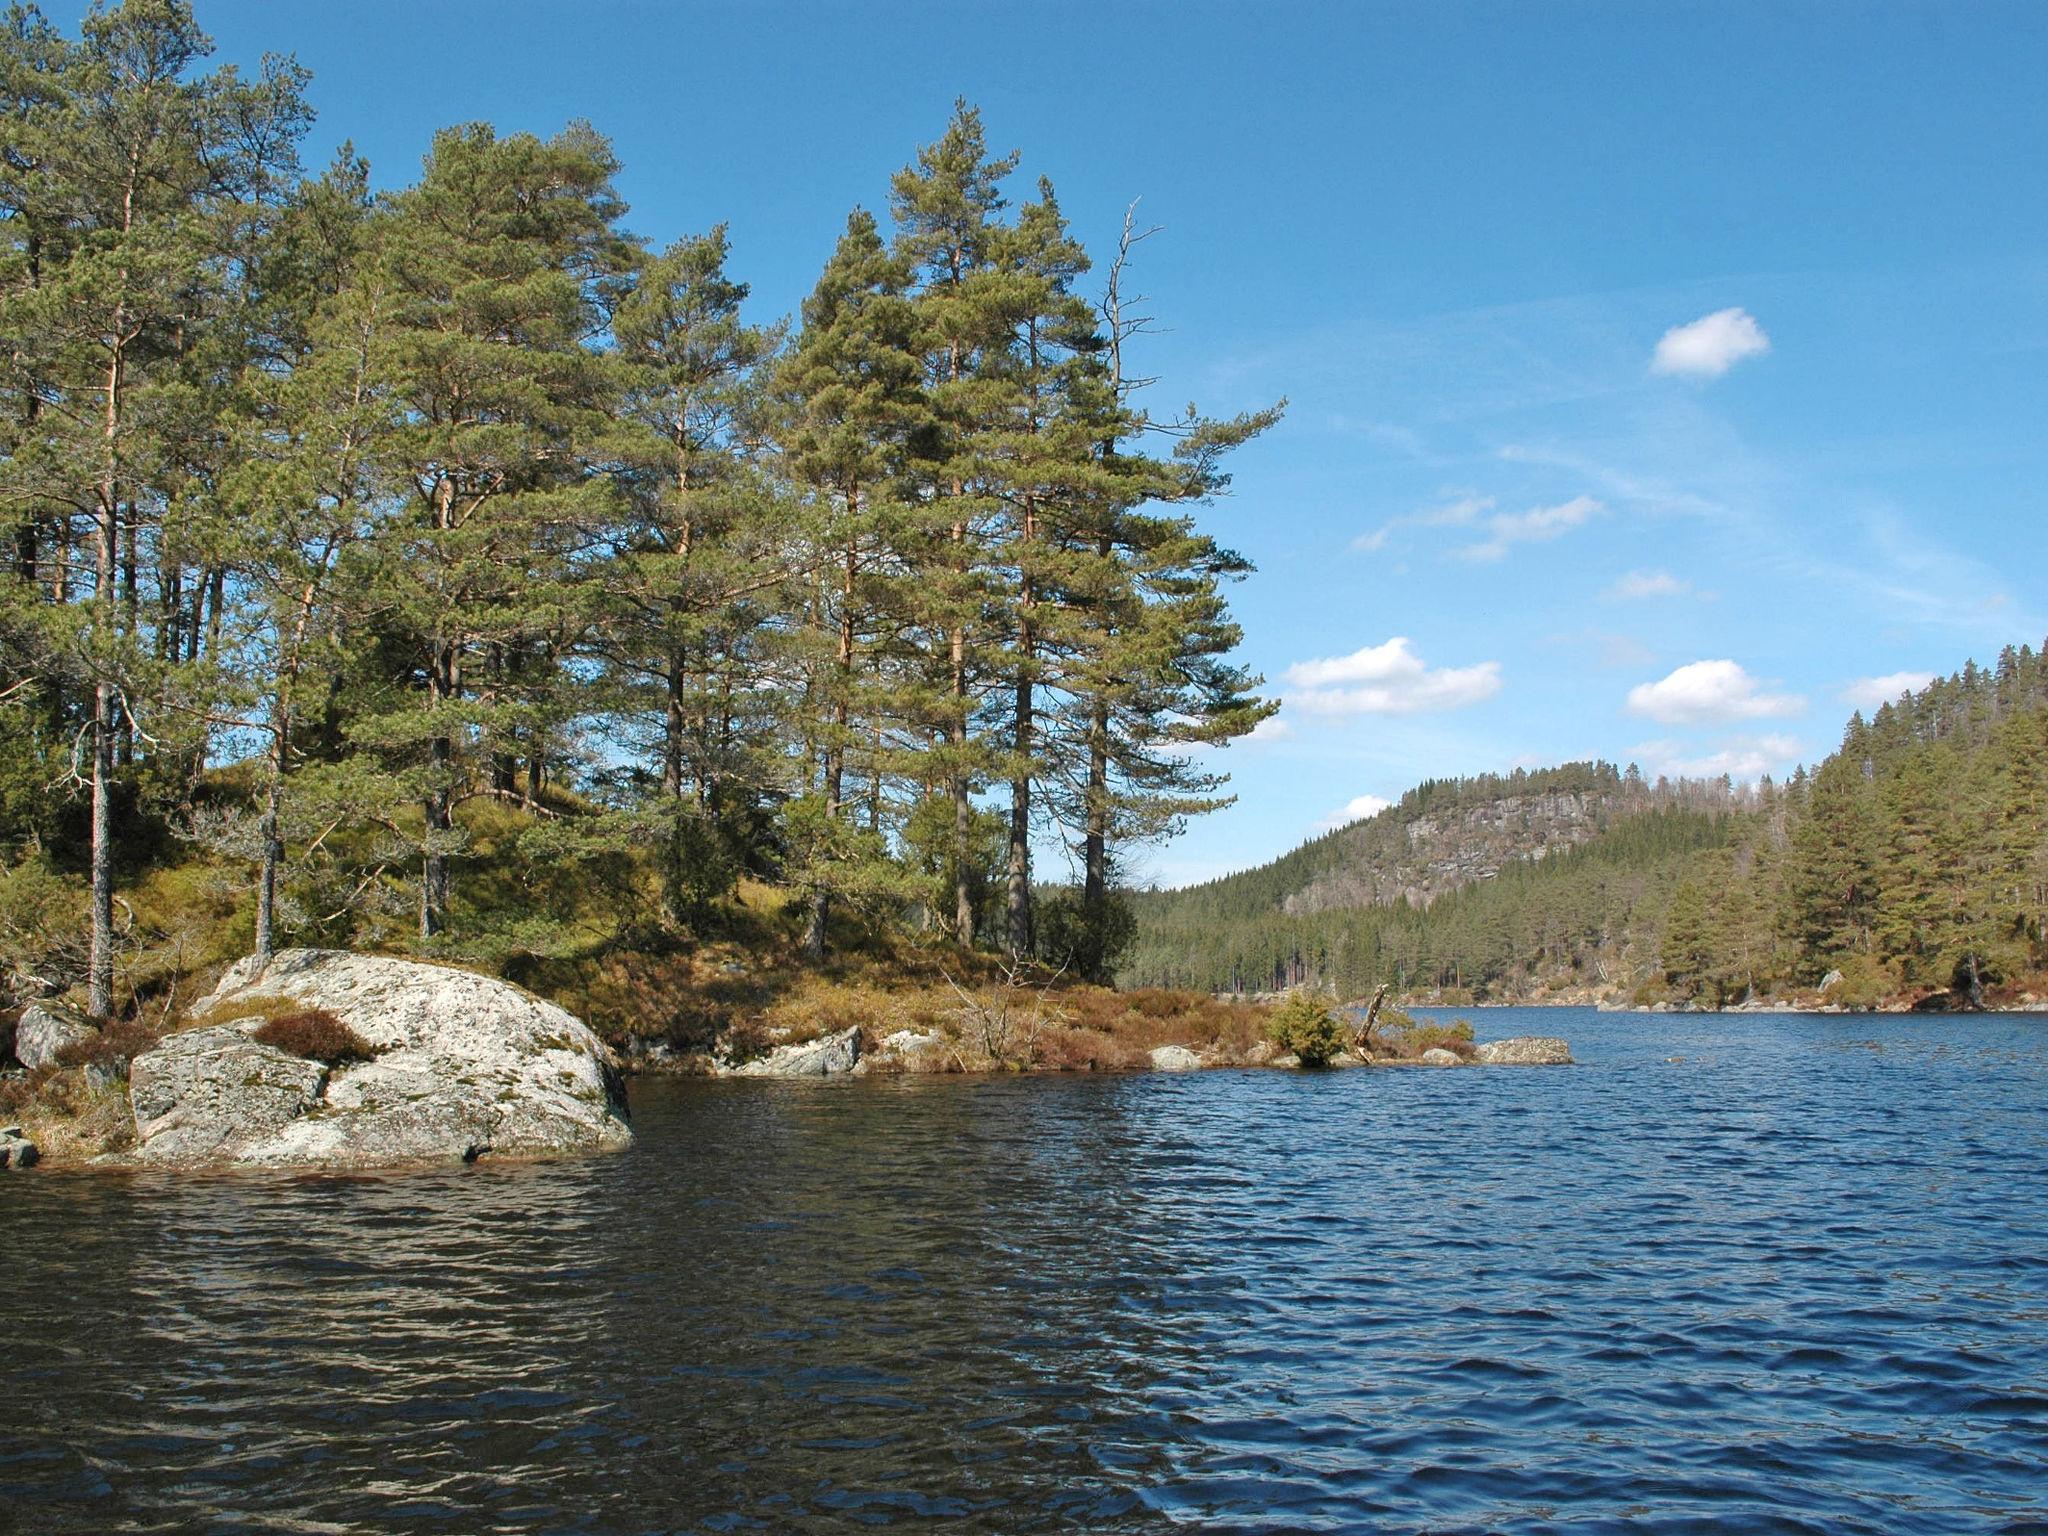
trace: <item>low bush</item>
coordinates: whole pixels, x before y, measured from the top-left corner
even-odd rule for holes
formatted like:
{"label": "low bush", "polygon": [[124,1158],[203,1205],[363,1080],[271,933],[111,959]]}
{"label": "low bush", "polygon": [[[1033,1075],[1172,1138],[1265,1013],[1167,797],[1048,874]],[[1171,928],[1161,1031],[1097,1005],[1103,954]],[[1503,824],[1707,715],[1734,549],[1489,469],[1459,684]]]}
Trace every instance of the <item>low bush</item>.
{"label": "low bush", "polygon": [[1304,1067],[1325,1067],[1350,1044],[1350,1031],[1323,1000],[1305,992],[1294,992],[1275,1008],[1268,1022],[1268,1037],[1282,1049],[1293,1053]]}
{"label": "low bush", "polygon": [[1897,971],[1874,957],[1855,954],[1844,959],[1838,967],[1840,980],[1822,994],[1825,1001],[1853,1010],[1872,1010],[1900,991],[1901,984]]}
{"label": "low bush", "polygon": [[253,1039],[287,1053],[335,1067],[372,1060],[377,1052],[337,1016],[324,1009],[307,1009],[273,1017],[251,1034]]}
{"label": "low bush", "polygon": [[1377,1054],[1403,1060],[1415,1060],[1432,1048],[1446,1049],[1464,1059],[1473,1059],[1476,1055],[1473,1026],[1468,1019],[1457,1019],[1447,1023],[1420,1022],[1403,1013],[1401,1025],[1390,1027],[1383,1023],[1376,1027],[1374,1045]]}
{"label": "low bush", "polygon": [[97,1033],[89,1038],[64,1046],[57,1054],[58,1065],[65,1067],[94,1067],[117,1075],[124,1073],[129,1062],[155,1044],[160,1037],[158,1031],[138,1020],[94,1019]]}

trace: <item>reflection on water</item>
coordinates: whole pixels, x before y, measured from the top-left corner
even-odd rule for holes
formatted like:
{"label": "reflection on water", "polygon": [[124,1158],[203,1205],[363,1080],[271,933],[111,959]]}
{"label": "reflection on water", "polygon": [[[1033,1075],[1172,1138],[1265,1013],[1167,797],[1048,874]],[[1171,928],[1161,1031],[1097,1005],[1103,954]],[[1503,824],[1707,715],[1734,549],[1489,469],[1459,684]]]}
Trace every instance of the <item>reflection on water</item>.
{"label": "reflection on water", "polygon": [[1,1181],[0,1531],[844,1531],[894,1523],[959,1530],[2048,1530],[2048,1021],[1486,1014],[1484,1033],[1563,1032],[1587,1064],[1574,1069],[821,1083],[635,1083],[636,1148],[610,1160],[374,1178],[16,1176]]}

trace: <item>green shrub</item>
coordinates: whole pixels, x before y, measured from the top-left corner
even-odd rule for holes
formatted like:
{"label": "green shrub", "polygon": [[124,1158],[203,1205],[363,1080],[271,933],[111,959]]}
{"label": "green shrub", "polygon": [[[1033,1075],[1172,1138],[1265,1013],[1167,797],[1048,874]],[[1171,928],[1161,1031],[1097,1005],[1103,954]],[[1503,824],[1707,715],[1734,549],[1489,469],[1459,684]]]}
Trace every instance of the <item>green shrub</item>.
{"label": "green shrub", "polygon": [[337,1016],[323,1009],[309,1009],[272,1018],[252,1033],[252,1038],[287,1053],[335,1067],[373,1059],[376,1051]]}
{"label": "green shrub", "polygon": [[1323,1000],[1305,992],[1294,992],[1275,1008],[1267,1025],[1268,1037],[1284,1050],[1294,1053],[1304,1067],[1324,1067],[1350,1044],[1348,1029]]}
{"label": "green shrub", "polygon": [[1871,955],[1853,955],[1843,959],[1838,967],[1841,979],[1823,994],[1824,1001],[1852,1010],[1873,1010],[1899,992],[1901,988],[1900,978],[1894,969]]}

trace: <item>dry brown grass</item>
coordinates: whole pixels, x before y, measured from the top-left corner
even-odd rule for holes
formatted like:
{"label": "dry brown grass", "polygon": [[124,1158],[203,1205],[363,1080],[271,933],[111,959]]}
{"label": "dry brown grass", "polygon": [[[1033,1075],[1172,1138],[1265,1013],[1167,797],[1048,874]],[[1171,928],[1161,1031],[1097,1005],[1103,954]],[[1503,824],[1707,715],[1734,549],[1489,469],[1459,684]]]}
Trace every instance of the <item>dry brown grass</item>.
{"label": "dry brown grass", "polygon": [[176,1031],[238,1023],[251,1019],[274,1020],[302,1011],[300,1004],[288,997],[258,994],[236,999],[206,1010],[181,1016],[175,1026]]}
{"label": "dry brown grass", "polygon": [[1445,1024],[1419,1022],[1402,1013],[1394,1024],[1385,1023],[1385,1016],[1375,1025],[1371,1045],[1372,1054],[1379,1059],[1415,1061],[1432,1048],[1447,1049],[1467,1062],[1477,1058],[1472,1022],[1461,1018]]}
{"label": "dry brown grass", "polygon": [[1120,1071],[1147,1067],[1152,1049],[1169,1044],[1189,1047],[1219,1065],[1251,1064],[1263,1058],[1265,1010],[1255,1005],[1221,1002],[1205,994],[1151,988],[1127,994],[1088,984],[1018,978],[1006,982],[999,969],[995,978],[953,991],[891,989],[889,1028],[939,1029],[948,1038],[945,1047],[922,1050],[897,1066],[905,1072],[943,1072],[1007,1070],[1064,1071]]}

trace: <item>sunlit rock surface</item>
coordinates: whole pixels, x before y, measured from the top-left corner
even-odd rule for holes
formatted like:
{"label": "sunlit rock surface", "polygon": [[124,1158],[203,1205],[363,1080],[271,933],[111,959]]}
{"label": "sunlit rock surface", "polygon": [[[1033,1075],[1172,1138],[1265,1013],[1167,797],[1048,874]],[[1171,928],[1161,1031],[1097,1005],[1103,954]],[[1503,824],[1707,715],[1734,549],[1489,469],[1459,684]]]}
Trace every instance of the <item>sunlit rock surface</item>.
{"label": "sunlit rock surface", "polygon": [[[171,1036],[133,1063],[130,1085],[141,1163],[353,1167],[606,1151],[629,1143],[623,1085],[611,1050],[574,1016],[503,981],[445,967],[338,951],[290,950],[261,967],[252,959],[237,963],[199,1010],[203,1027]],[[334,1014],[378,1053],[372,1061],[327,1068],[250,1040],[264,1020],[254,1015],[204,1027],[205,1015],[224,1016],[269,999]]]}

